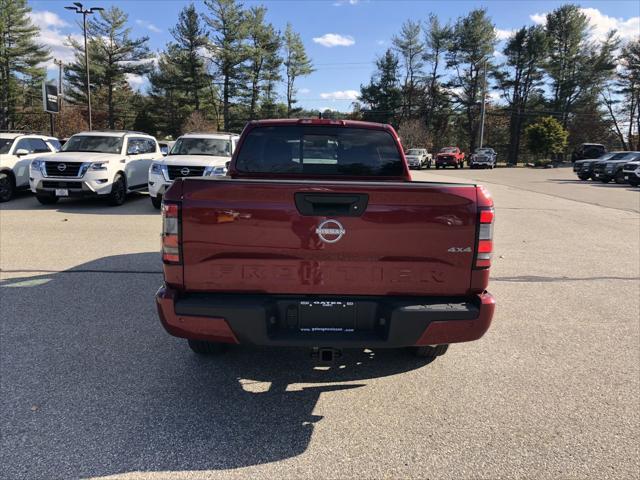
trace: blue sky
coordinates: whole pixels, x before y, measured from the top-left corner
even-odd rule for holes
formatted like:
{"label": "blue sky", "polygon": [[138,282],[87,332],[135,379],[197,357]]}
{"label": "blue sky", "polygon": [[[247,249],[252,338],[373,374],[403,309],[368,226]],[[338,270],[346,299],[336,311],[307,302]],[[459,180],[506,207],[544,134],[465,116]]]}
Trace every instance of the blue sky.
{"label": "blue sky", "polygon": [[[506,38],[509,31],[523,26],[543,22],[543,14],[567,2],[546,0],[532,1],[503,0],[483,1],[451,0],[446,1],[406,0],[271,0],[259,2],[244,1],[244,6],[265,5],[268,9],[268,20],[282,31],[288,21],[301,35],[316,69],[313,74],[300,80],[298,84],[300,105],[309,108],[329,108],[339,110],[348,110],[361,84],[368,81],[373,70],[375,58],[389,48],[392,36],[398,32],[403,21],[408,19],[424,20],[431,11],[444,20],[454,20],[474,8],[485,7],[496,26],[499,38]],[[172,39],[169,30],[175,23],[179,11],[190,2],[171,0],[129,0],[125,1],[99,0],[94,2],[84,1],[85,5],[106,7],[116,5],[127,13],[135,35],[148,35],[152,51],[161,50]],[[64,9],[71,1],[31,1],[33,20],[42,28],[41,41],[51,47],[54,57],[70,60],[70,52],[63,42],[67,35],[80,35],[81,31],[77,25],[78,15]],[[640,1],[606,0],[574,2],[584,8],[594,27],[592,34],[594,38],[600,38],[611,28],[617,28],[624,39],[640,35]],[[130,84],[135,88],[144,90],[148,84],[144,78],[130,78]],[[207,11],[203,2],[194,1],[200,13]]]}

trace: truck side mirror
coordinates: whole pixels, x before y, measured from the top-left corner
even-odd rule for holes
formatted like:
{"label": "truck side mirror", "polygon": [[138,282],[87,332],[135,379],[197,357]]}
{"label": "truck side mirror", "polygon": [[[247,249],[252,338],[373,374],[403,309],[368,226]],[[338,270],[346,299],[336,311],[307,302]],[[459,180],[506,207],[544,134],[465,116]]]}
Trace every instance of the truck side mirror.
{"label": "truck side mirror", "polygon": [[30,152],[26,149],[22,148],[20,149],[19,149],[14,153],[18,156],[28,155]]}

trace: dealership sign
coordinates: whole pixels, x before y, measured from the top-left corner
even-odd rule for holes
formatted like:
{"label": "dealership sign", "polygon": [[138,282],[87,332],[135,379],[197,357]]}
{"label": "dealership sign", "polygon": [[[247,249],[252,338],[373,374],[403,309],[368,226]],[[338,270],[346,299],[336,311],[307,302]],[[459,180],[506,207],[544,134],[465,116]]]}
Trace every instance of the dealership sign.
{"label": "dealership sign", "polygon": [[54,84],[48,84],[45,82],[43,82],[43,107],[45,112],[54,113],[59,113],[58,91],[58,87]]}

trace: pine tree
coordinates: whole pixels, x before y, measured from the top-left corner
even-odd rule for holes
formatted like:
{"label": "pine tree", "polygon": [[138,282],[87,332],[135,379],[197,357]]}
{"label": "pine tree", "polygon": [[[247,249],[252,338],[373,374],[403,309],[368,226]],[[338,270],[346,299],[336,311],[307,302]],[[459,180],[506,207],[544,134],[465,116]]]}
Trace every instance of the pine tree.
{"label": "pine tree", "polygon": [[176,26],[170,30],[175,41],[174,48],[169,49],[172,53],[172,61],[175,63],[181,79],[181,84],[185,91],[190,93],[193,109],[197,111],[200,107],[200,91],[205,87],[208,77],[202,57],[202,49],[208,46],[208,35],[193,4],[190,4],[181,11]]}
{"label": "pine tree", "polygon": [[425,37],[423,58],[430,66],[427,80],[428,82],[426,103],[425,108],[425,121],[427,129],[440,139],[442,137],[443,127],[447,125],[448,121],[447,108],[449,101],[448,97],[443,90],[441,84],[442,75],[441,71],[443,56],[449,48],[452,34],[452,27],[448,24],[441,24],[438,18],[435,14],[430,14],[425,26]]}
{"label": "pine tree", "polygon": [[414,108],[415,100],[419,94],[418,89],[419,81],[422,76],[424,45],[420,39],[421,29],[420,23],[409,20],[402,24],[400,35],[393,37],[392,41],[394,48],[402,60],[402,64],[404,69],[403,94],[403,117],[410,118],[414,112]]}
{"label": "pine tree", "polygon": [[205,21],[212,30],[211,37],[211,42],[209,46],[217,70],[217,74],[222,80],[222,103],[223,129],[228,132],[231,128],[231,102],[242,90],[244,77],[242,69],[242,65],[247,58],[247,52],[244,42],[247,37],[247,25],[245,19],[245,13],[241,4],[234,0],[205,0],[205,5],[208,9],[210,14],[204,16]]}
{"label": "pine tree", "polygon": [[[108,128],[113,129],[117,119],[115,105],[126,105],[126,94],[129,89],[127,82],[127,75],[142,75],[149,72],[152,67],[151,55],[147,46],[149,37],[131,38],[131,28],[127,28],[128,15],[115,6],[105,11],[101,11],[97,17],[89,21],[88,32],[92,37],[88,44],[90,65],[91,89],[96,95],[97,112],[106,108],[106,121]],[[73,90],[72,97],[75,101],[84,103],[86,79],[84,61],[84,47],[78,42],[69,37],[69,42],[76,52],[75,61],[67,67],[66,77]],[[117,113],[122,116],[123,112]]]}
{"label": "pine tree", "polygon": [[[248,37],[247,51],[248,55],[246,69],[247,86],[249,102],[249,119],[256,119],[258,104],[264,87],[268,88],[270,96],[273,90],[274,74],[275,69],[277,79],[278,71],[282,61],[279,55],[281,43],[279,35],[271,24],[265,22],[266,7],[252,7],[247,13],[246,17]],[[268,85],[263,85],[269,81]]]}
{"label": "pine tree", "polygon": [[575,106],[583,95],[589,96],[596,90],[601,89],[603,84],[613,71],[615,64],[613,60],[613,53],[619,43],[613,31],[599,46],[589,40],[590,25],[587,17],[578,6],[569,4],[562,6],[548,14],[546,18],[546,29],[549,45],[549,55],[546,70],[551,79],[552,99],[552,108],[560,116],[562,124],[565,128],[569,121],[569,116]]}
{"label": "pine tree", "polygon": [[181,134],[180,128],[189,112],[188,103],[189,98],[181,83],[180,73],[177,66],[172,59],[179,53],[171,51],[178,48],[174,45],[170,45],[166,51],[160,55],[157,66],[149,75],[150,86],[149,91],[149,96],[151,100],[151,113],[158,130],[175,138]]}
{"label": "pine tree", "polygon": [[296,102],[295,96],[297,92],[295,86],[295,81],[300,77],[310,75],[314,70],[311,60],[308,57],[301,38],[299,34],[293,31],[291,24],[287,24],[284,36],[284,63],[286,75],[287,117],[290,117],[294,111],[293,107]]}
{"label": "pine tree", "polygon": [[501,90],[504,98],[507,102],[511,111],[509,133],[508,163],[513,164],[517,163],[520,146],[523,119],[527,109],[532,92],[542,86],[543,76],[543,67],[547,52],[547,39],[543,27],[539,26],[522,28],[513,34],[508,40],[503,52],[506,58],[505,65],[494,72],[497,83],[497,88]]}
{"label": "pine tree", "polygon": [[16,117],[16,108],[19,95],[20,85],[30,85],[35,88],[44,79],[45,69],[38,66],[50,58],[48,49],[38,43],[39,28],[32,23],[29,17],[30,9],[25,0],[0,0],[0,85],[2,85],[0,97],[0,129],[6,129],[15,125]]}
{"label": "pine tree", "polygon": [[452,80],[449,84],[454,99],[463,112],[464,118],[463,123],[465,132],[468,139],[470,152],[475,150],[479,133],[479,118],[483,76],[491,66],[488,60],[493,53],[496,41],[495,28],[484,9],[477,9],[472,11],[466,16],[458,19],[454,29],[451,46],[447,56],[447,66],[455,72]]}
{"label": "pine tree", "polygon": [[402,91],[400,87],[399,74],[399,60],[392,50],[388,49],[383,56],[376,61],[377,70],[372,77],[368,85],[360,87],[360,93],[359,100],[370,108],[363,111],[363,120],[392,124],[398,126],[401,113],[402,103]]}

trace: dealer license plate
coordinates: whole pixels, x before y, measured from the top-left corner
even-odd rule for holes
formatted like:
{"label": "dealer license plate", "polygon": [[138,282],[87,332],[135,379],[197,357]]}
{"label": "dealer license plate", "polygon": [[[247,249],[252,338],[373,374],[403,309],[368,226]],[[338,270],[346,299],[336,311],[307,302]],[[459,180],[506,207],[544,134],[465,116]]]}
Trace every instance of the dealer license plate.
{"label": "dealer license plate", "polygon": [[65,197],[69,195],[68,193],[68,189],[55,189],[55,194],[56,196]]}

